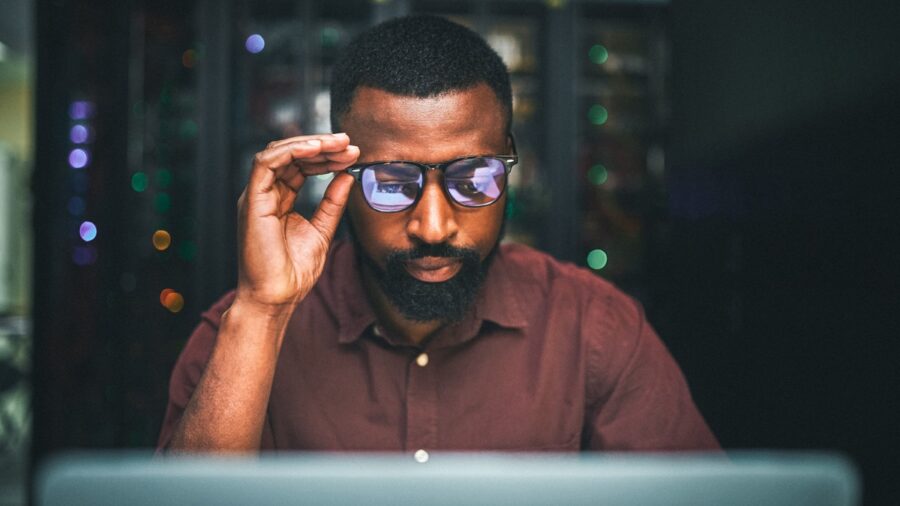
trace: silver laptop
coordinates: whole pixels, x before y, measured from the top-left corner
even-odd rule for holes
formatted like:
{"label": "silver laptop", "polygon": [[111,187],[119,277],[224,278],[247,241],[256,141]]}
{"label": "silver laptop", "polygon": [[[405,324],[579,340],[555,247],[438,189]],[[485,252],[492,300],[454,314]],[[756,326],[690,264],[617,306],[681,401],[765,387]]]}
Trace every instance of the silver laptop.
{"label": "silver laptop", "polygon": [[750,453],[724,456],[621,454],[540,455],[512,454],[431,454],[424,464],[407,455],[298,454],[246,458],[228,457],[155,457],[149,454],[100,454],[72,454],[55,457],[41,467],[36,482],[36,504],[41,506],[172,505],[591,505],[653,506],[658,505],[846,506],[860,504],[860,482],[853,464],[840,456],[828,454]]}

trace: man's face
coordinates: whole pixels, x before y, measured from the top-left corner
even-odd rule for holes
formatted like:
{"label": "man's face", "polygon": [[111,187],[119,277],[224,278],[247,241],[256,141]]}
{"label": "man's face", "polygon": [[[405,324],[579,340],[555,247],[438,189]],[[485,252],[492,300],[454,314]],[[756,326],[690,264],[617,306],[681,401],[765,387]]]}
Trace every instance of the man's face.
{"label": "man's face", "polygon": [[[441,305],[468,304],[475,294],[454,292],[475,292],[480,281],[482,264],[496,245],[502,226],[506,195],[493,204],[478,208],[463,207],[449,199],[442,188],[442,172],[429,169],[419,202],[407,210],[394,213],[377,212],[367,205],[358,184],[351,194],[348,212],[353,225],[354,235],[365,261],[388,296],[408,318],[416,320],[459,319],[462,308],[447,307],[447,314],[441,314]],[[433,164],[471,155],[486,154],[510,154],[503,110],[493,91],[485,84],[431,98],[398,96],[378,89],[362,87],[357,90],[349,112],[342,119],[343,129],[360,149],[360,162],[403,160]],[[403,296],[414,306],[419,298],[432,307],[403,307]],[[454,301],[461,296],[466,300]]]}

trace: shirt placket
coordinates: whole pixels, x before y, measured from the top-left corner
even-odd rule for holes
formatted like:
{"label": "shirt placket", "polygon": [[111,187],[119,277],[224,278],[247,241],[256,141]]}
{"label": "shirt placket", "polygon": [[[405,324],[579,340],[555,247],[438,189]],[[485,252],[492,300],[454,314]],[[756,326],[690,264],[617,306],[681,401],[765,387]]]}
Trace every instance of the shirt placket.
{"label": "shirt placket", "polygon": [[408,365],[406,410],[406,433],[405,450],[412,452],[415,460],[425,463],[428,459],[428,453],[437,447],[437,370],[433,358],[426,351],[413,356]]}

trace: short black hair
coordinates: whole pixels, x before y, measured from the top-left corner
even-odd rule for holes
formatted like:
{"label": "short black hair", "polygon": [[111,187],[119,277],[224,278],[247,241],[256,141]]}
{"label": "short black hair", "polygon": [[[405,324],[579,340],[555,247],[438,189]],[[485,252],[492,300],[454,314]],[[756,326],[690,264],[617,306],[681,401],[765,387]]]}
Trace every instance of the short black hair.
{"label": "short black hair", "polygon": [[495,93],[506,117],[507,130],[511,129],[512,113],[512,96],[508,70],[499,56],[476,32],[441,17],[426,15],[415,15],[389,20],[364,31],[352,40],[334,66],[331,87],[331,122],[333,131],[340,131],[340,120],[349,110],[357,88],[367,86],[399,95],[424,98],[433,97],[452,91],[468,89],[482,83],[487,84]]}

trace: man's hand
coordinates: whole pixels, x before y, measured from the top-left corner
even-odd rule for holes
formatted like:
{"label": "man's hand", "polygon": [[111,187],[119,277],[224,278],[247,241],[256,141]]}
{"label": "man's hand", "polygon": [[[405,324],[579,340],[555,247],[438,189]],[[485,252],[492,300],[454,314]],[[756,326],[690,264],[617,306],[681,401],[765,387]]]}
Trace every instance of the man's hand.
{"label": "man's hand", "polygon": [[352,145],[346,133],[296,137],[274,142],[255,156],[249,182],[238,202],[238,231],[239,277],[235,303],[253,306],[264,311],[292,311],[294,305],[310,291],[322,273],[327,252],[345,207],[353,181],[352,175],[342,173],[336,174],[312,218],[308,221],[293,210],[295,200],[306,177],[344,170],[359,158],[359,148]]}
{"label": "man's hand", "polygon": [[311,220],[306,220],[293,210],[295,199],[307,176],[343,170],[358,159],[359,151],[344,134],[295,137],[272,143],[255,157],[249,183],[239,201],[239,279],[235,300],[222,318],[210,360],[172,436],[169,448],[180,451],[258,451],[275,369],[286,326],[296,303],[310,291],[321,274],[329,246],[346,204],[354,180],[349,174],[336,174]]}

